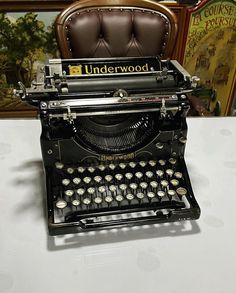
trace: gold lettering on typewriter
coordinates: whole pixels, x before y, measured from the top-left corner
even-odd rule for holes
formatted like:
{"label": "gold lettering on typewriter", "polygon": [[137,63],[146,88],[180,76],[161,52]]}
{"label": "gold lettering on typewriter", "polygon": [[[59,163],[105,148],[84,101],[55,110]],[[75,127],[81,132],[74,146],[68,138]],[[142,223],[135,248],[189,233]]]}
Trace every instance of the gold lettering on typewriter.
{"label": "gold lettering on typewriter", "polygon": [[82,73],[82,65],[79,65],[75,66],[69,65],[69,74],[72,75],[81,75]]}
{"label": "gold lettering on typewriter", "polygon": [[105,65],[101,67],[90,65],[84,65],[85,74],[103,74],[120,73],[124,73],[141,72],[145,72],[149,71],[148,63],[147,63],[143,65],[138,65],[134,66],[130,65],[124,66],[109,66]]}
{"label": "gold lettering on typewriter", "polygon": [[102,155],[99,157],[100,161],[110,161],[123,160],[127,160],[135,158],[135,153],[128,153],[130,154],[118,155]]}

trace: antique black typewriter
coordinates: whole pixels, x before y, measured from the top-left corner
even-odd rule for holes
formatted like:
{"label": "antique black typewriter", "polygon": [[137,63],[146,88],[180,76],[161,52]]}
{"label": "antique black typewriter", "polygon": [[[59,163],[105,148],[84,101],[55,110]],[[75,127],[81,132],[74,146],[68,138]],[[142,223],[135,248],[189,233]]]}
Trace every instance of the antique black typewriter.
{"label": "antique black typewriter", "polygon": [[161,60],[157,57],[136,58],[88,59],[73,59],[69,60],[53,59],[43,68],[39,68],[36,80],[32,84],[31,88],[25,88],[23,84],[19,83],[21,89],[18,92],[22,99],[30,104],[38,107],[42,126],[41,145],[46,178],[48,222],[50,235],[71,233],[118,227],[195,219],[200,217],[200,209],[193,193],[184,158],[187,130],[186,117],[189,107],[188,95],[193,89],[196,83],[196,78],[190,76],[176,60]]}

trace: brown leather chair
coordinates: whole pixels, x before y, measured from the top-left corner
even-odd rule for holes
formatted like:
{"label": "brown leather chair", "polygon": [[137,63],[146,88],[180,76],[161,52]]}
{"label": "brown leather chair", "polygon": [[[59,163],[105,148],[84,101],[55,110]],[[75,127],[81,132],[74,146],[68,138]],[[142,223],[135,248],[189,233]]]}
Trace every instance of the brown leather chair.
{"label": "brown leather chair", "polygon": [[71,5],[60,14],[56,21],[56,31],[58,43],[62,58],[81,58],[104,57],[146,56],[159,56],[163,58],[171,57],[175,44],[177,32],[177,23],[175,15],[166,7],[156,2],[147,0],[82,0]]}

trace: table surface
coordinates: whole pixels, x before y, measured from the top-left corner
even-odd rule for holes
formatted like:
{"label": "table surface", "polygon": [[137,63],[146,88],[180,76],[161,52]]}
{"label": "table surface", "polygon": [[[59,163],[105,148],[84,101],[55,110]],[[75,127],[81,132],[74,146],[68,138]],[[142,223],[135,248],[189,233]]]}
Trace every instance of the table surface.
{"label": "table surface", "polygon": [[235,274],[236,270],[236,197],[235,186],[236,164],[236,118],[188,118],[189,129],[186,153],[186,160],[194,192],[202,211],[200,219],[196,221],[152,225],[148,226],[54,237],[48,236],[44,206],[45,190],[39,137],[41,129],[40,120],[0,120],[0,126],[0,269],[0,292],[31,293],[53,292],[106,293],[121,293],[125,292],[146,293],[160,292],[169,293],[197,293],[201,292],[227,293],[236,292]]}

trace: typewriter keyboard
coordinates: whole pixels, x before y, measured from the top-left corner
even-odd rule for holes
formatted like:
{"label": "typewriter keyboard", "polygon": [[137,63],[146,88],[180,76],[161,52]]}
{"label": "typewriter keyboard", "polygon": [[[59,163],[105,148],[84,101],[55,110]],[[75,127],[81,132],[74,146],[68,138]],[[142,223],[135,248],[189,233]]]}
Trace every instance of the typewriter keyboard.
{"label": "typewriter keyboard", "polygon": [[79,165],[77,166],[67,166],[60,162],[55,163],[53,190],[53,200],[54,210],[59,218],[73,214],[83,215],[95,213],[113,211],[113,213],[120,211],[138,211],[143,208],[146,210],[150,209],[180,209],[189,207],[188,197],[192,195],[188,191],[186,180],[185,180],[181,165],[175,158],[166,159],[139,161],[135,161],[86,166]]}

